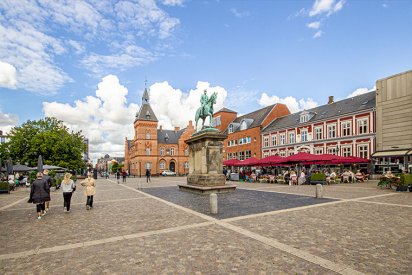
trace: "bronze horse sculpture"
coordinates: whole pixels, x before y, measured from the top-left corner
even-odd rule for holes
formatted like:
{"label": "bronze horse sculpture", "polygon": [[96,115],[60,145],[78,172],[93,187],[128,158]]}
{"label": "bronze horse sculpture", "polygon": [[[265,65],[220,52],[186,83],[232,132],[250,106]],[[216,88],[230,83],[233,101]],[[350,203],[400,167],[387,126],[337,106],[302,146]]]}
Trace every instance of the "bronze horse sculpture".
{"label": "bronze horse sculpture", "polygon": [[213,105],[216,104],[217,93],[215,92],[214,92],[206,103],[202,111],[202,107],[199,107],[196,112],[195,118],[196,126],[196,132],[197,130],[197,125],[200,117],[202,120],[202,129],[204,129],[204,124],[207,117],[209,116],[210,126],[212,125]]}

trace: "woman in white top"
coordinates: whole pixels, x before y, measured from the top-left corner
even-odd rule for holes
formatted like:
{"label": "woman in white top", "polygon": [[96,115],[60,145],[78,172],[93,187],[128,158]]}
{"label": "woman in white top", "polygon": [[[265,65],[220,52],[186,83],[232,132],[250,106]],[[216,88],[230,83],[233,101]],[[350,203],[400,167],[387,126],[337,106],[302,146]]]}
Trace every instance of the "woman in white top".
{"label": "woman in white top", "polygon": [[70,173],[66,173],[62,182],[61,187],[63,192],[64,204],[64,211],[66,212],[70,212],[70,206],[72,195],[75,190],[76,187],[74,182],[71,178],[72,175]]}

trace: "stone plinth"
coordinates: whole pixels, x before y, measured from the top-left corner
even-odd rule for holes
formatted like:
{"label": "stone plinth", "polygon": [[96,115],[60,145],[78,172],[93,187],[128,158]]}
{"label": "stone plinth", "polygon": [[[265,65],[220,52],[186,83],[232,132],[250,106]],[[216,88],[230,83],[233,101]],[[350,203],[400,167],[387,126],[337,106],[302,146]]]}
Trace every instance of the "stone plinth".
{"label": "stone plinth", "polygon": [[206,129],[194,134],[191,138],[185,141],[189,146],[189,173],[187,179],[187,185],[179,185],[180,190],[202,193],[223,192],[233,191],[237,187],[234,185],[225,185],[226,179],[223,173],[223,141],[228,137],[214,128]]}

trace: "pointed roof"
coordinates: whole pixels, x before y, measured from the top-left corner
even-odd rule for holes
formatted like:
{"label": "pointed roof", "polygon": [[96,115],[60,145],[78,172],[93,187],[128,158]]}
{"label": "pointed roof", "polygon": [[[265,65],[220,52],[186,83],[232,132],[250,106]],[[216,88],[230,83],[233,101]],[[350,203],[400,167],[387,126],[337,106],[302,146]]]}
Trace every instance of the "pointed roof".
{"label": "pointed roof", "polygon": [[141,120],[158,122],[158,120],[155,114],[150,105],[150,104],[146,103],[148,104],[142,104],[138,113],[137,113],[135,121],[137,120]]}
{"label": "pointed roof", "polygon": [[142,104],[140,108],[140,109],[136,115],[136,117],[135,121],[137,120],[141,120],[158,122],[158,120],[156,116],[149,103],[150,98],[149,95],[147,88],[146,86],[142,97]]}
{"label": "pointed roof", "polygon": [[147,88],[145,88],[142,98],[142,104],[149,104],[149,102],[150,98],[148,93]]}

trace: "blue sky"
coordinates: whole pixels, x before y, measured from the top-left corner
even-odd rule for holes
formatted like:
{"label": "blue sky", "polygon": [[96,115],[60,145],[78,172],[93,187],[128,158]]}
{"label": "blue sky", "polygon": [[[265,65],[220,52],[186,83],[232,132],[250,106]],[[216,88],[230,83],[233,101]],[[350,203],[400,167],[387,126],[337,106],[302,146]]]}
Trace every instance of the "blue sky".
{"label": "blue sky", "polygon": [[147,81],[154,108],[163,127],[184,126],[193,117],[202,89],[219,92],[218,108],[225,106],[243,114],[276,102],[286,103],[293,112],[325,103],[330,94],[340,99],[372,89],[377,79],[412,69],[412,1],[355,1],[347,0],[271,1],[258,0],[254,1],[149,0],[139,1],[24,1],[2,0],[0,4],[0,116],[0,129],[6,130],[29,119],[38,119],[48,115],[56,116],[74,130],[82,130],[91,140],[92,156],[98,156],[107,152],[113,155],[122,155],[124,137],[133,138],[132,122],[141,102],[141,95]]}

